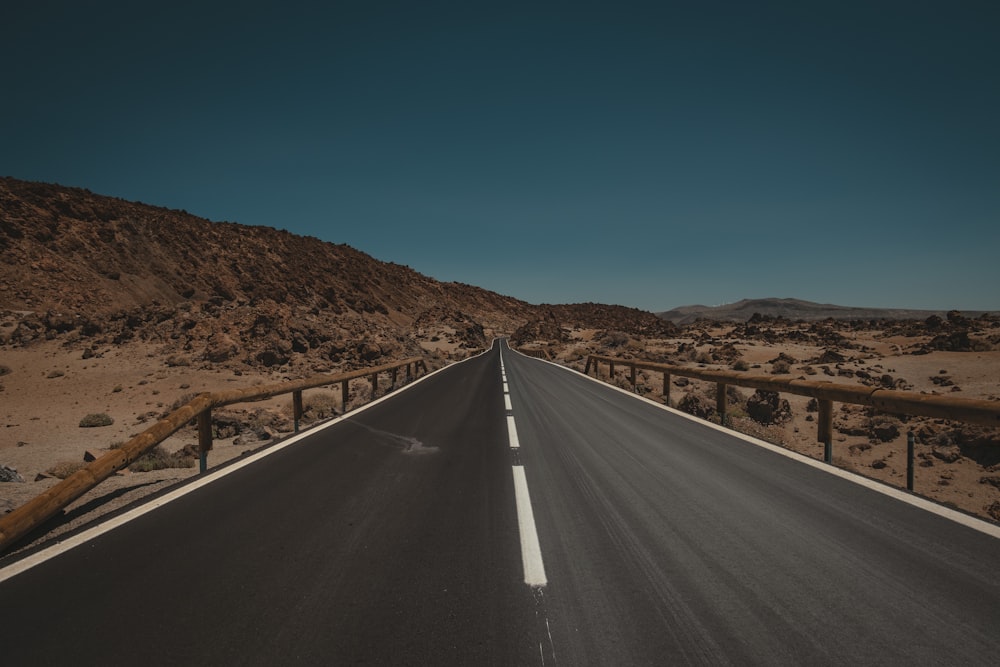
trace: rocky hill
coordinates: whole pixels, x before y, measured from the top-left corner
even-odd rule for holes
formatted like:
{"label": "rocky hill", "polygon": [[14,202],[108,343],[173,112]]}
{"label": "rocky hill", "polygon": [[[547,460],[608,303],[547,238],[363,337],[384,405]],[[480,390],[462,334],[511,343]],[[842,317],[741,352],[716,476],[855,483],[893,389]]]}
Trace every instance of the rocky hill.
{"label": "rocky hill", "polygon": [[308,358],[311,365],[368,363],[383,356],[420,353],[422,341],[447,339],[453,349],[482,347],[493,333],[510,334],[529,321],[552,320],[570,325],[653,332],[669,325],[650,313],[605,305],[538,306],[469,285],[438,282],[405,266],[381,262],[353,248],[266,227],[210,221],[179,211],[99,195],[84,189],[1,178],[0,189],[0,343],[23,345],[39,339],[65,336],[79,345],[94,347],[137,339],[164,344],[164,351],[214,363],[246,363],[273,367]]}
{"label": "rocky hill", "polygon": [[[885,319],[900,320],[925,319],[931,316],[946,316],[946,311],[860,308],[816,303],[792,298],[766,298],[762,299],[745,299],[732,304],[717,306],[692,305],[680,307],[657,314],[662,318],[679,325],[689,324],[699,319],[719,321],[746,322],[756,314],[763,317],[810,321],[830,319],[843,320],[880,320]],[[978,316],[981,312],[965,312],[970,316]]]}

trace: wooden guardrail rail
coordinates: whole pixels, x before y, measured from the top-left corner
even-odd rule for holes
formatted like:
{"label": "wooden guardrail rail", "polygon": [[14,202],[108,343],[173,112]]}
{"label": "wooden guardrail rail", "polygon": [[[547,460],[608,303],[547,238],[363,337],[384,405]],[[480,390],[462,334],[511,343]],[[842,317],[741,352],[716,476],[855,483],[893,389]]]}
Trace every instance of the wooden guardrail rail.
{"label": "wooden guardrail rail", "polygon": [[[614,379],[617,365],[630,369],[630,380],[634,390],[637,384],[637,369],[663,373],[663,397],[670,404],[671,375],[716,383],[716,409],[722,423],[726,423],[727,402],[726,387],[731,385],[776,392],[783,392],[815,398],[819,406],[818,425],[818,441],[824,444],[824,461],[832,464],[833,402],[849,403],[871,407],[882,412],[947,419],[1000,428],[1000,402],[959,398],[841,384],[827,381],[814,381],[771,376],[751,375],[735,371],[695,368],[635,360],[629,360],[599,355],[589,355],[584,373],[589,375],[591,367],[599,378],[599,363],[609,363],[610,378]],[[913,441],[909,434],[907,488],[913,491]]]}
{"label": "wooden guardrail rail", "polygon": [[401,361],[335,375],[314,376],[291,382],[236,390],[200,394],[118,448],[97,459],[25,504],[0,517],[0,554],[16,541],[55,515],[72,502],[118,471],[128,466],[148,451],[193,420],[197,420],[201,473],[206,471],[207,453],[212,447],[211,412],[213,408],[237,403],[258,401],[289,393],[293,395],[294,430],[299,432],[299,422],[303,413],[302,392],[307,389],[341,383],[342,412],[346,412],[349,381],[353,379],[368,378],[371,383],[373,399],[377,391],[379,373],[389,373],[391,386],[395,387],[400,369],[405,369],[406,380],[415,377],[421,369],[427,373],[427,364],[421,357],[412,357]]}

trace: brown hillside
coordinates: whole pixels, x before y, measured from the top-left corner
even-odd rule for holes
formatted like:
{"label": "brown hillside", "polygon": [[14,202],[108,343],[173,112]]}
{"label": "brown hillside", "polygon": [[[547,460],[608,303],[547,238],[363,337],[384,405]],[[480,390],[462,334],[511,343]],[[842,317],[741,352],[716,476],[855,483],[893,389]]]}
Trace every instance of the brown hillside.
{"label": "brown hillside", "polygon": [[597,304],[538,306],[469,285],[439,282],[401,265],[381,262],[353,248],[266,227],[211,221],[180,211],[98,195],[84,189],[0,178],[0,312],[0,343],[20,345],[64,335],[70,344],[94,347],[134,340],[164,344],[162,352],[183,354],[195,361],[280,367],[301,362],[311,365],[367,363],[386,355],[419,353],[422,347],[457,352],[484,346],[492,334],[511,334],[524,324],[544,319],[562,327],[589,327],[645,335],[665,334],[674,327],[650,313],[629,308]]}
{"label": "brown hillside", "polygon": [[86,190],[6,179],[0,180],[0,305],[15,310],[51,310],[89,316],[149,305],[173,306],[186,301],[212,301],[255,303],[268,300],[343,313],[397,313],[416,318],[430,303],[472,304],[487,320],[523,317],[526,303],[467,286],[437,282],[401,265],[380,262],[346,245],[337,245],[275,229],[209,221],[186,213],[97,195]]}

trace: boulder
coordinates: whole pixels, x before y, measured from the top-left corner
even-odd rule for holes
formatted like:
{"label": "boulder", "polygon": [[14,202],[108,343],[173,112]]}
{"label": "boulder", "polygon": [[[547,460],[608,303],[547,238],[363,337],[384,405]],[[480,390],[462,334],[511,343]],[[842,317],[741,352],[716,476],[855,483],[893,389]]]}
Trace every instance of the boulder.
{"label": "boulder", "polygon": [[716,410],[711,401],[697,393],[686,393],[677,404],[677,408],[684,412],[703,419],[708,419],[715,414]]}
{"label": "boulder", "polygon": [[750,417],[759,423],[766,425],[784,423],[791,419],[791,409],[787,400],[781,398],[778,393],[758,389],[747,401],[746,411]]}
{"label": "boulder", "polygon": [[6,466],[0,466],[0,482],[25,482],[24,478],[20,475],[16,469]]}
{"label": "boulder", "polygon": [[951,446],[947,447],[933,447],[932,452],[933,456],[947,463],[952,463],[958,460],[962,457],[961,450],[958,446]]}
{"label": "boulder", "polygon": [[827,348],[824,352],[815,359],[814,363],[821,364],[832,364],[841,363],[846,360],[845,356],[833,349]]}
{"label": "boulder", "polygon": [[212,335],[209,339],[203,355],[204,360],[214,363],[221,363],[229,360],[239,353],[239,345],[226,333],[219,332]]}
{"label": "boulder", "polygon": [[898,425],[891,422],[883,422],[873,425],[872,430],[873,433],[878,440],[882,442],[889,442],[894,440],[900,436],[900,430]]}
{"label": "boulder", "polygon": [[379,358],[383,355],[383,351],[379,345],[375,343],[366,341],[366,342],[359,343],[356,349],[358,355],[363,361],[370,362]]}

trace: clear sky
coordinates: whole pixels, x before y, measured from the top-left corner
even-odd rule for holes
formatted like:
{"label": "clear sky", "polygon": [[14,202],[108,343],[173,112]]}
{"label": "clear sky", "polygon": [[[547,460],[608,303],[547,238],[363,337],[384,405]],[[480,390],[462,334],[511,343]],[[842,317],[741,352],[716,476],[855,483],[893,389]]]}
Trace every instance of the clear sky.
{"label": "clear sky", "polygon": [[0,175],[57,183],[245,224],[273,226],[351,246],[442,280],[470,283],[536,303],[609,302],[655,310],[773,296],[869,307],[1000,309],[1000,3],[995,0],[590,2],[461,1],[197,2],[36,2],[8,5],[0,18]]}

